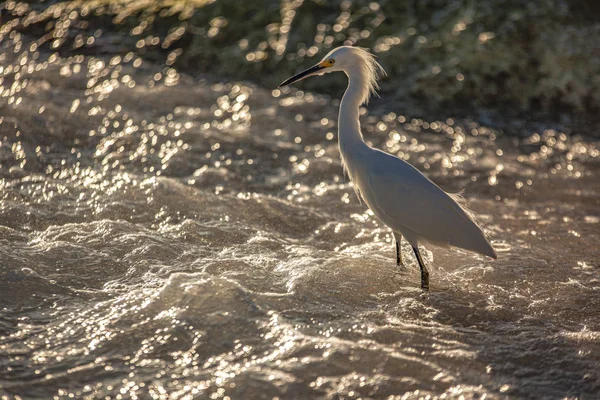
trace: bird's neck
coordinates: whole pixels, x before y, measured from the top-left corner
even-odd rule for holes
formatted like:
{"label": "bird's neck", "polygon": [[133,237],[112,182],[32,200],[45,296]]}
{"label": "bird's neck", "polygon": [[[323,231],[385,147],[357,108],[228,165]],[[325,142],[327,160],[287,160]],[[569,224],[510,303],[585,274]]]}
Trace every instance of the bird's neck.
{"label": "bird's neck", "polygon": [[360,127],[359,116],[360,107],[364,100],[364,79],[358,71],[356,74],[348,73],[349,82],[348,86],[341,101],[340,106],[338,124],[338,137],[341,154],[344,158],[354,151],[357,151],[365,146]]}

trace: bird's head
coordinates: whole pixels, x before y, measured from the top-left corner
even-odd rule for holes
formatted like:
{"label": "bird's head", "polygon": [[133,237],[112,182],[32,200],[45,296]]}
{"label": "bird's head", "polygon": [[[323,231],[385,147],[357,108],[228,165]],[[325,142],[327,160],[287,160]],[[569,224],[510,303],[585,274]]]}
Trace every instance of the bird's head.
{"label": "bird's head", "polygon": [[372,54],[362,48],[349,46],[342,46],[336,48],[327,54],[320,62],[304,71],[297,74],[281,83],[279,87],[286,86],[314,75],[322,75],[331,72],[341,71],[346,73],[349,77],[357,79],[363,87],[365,93],[363,101],[367,101],[370,95],[374,93],[378,88],[377,81],[380,75],[385,75],[385,72]]}

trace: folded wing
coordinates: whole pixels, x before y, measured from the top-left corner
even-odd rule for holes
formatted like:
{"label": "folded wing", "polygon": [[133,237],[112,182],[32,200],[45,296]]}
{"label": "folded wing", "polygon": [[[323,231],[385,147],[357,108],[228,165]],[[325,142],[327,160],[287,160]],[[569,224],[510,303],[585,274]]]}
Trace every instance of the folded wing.
{"label": "folded wing", "polygon": [[480,228],[463,208],[450,196],[411,165],[396,157],[374,149],[372,155],[375,159],[370,165],[375,167],[368,170],[360,179],[361,195],[377,216],[387,225],[403,234],[409,242],[428,243],[440,246],[451,246],[473,251],[496,259],[496,254]]}

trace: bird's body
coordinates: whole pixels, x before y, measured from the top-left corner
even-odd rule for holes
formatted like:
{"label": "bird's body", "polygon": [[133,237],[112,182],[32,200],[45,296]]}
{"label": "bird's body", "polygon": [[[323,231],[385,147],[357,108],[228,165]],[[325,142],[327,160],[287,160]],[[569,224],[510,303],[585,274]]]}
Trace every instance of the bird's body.
{"label": "bird's body", "polygon": [[335,49],[326,56],[323,61],[310,69],[287,80],[282,85],[288,84],[312,75],[335,71],[344,71],[349,79],[349,84],[340,104],[338,127],[339,146],[343,164],[359,196],[373,212],[375,216],[392,230],[396,239],[398,263],[401,262],[399,243],[402,236],[410,243],[420,264],[422,274],[421,279],[423,288],[428,288],[428,273],[420,256],[418,246],[428,244],[444,247],[452,246],[468,250],[491,257],[496,258],[495,252],[482,231],[469,214],[453,197],[445,192],[410,164],[392,155],[370,147],[364,142],[360,128],[359,117],[359,107],[368,100],[378,87],[377,83],[378,73],[384,71],[371,54],[359,48],[344,46]]}
{"label": "bird's body", "polygon": [[[391,228],[396,235],[401,234],[413,246],[430,244],[442,247],[452,246],[472,251],[495,258],[495,254],[491,246],[479,228],[464,209],[450,196],[423,175],[416,168],[400,159],[375,149],[370,149],[364,156],[363,160],[375,166],[371,169],[359,168],[350,175],[358,189],[359,195],[379,220]],[[403,178],[400,182],[389,174],[391,170]]]}

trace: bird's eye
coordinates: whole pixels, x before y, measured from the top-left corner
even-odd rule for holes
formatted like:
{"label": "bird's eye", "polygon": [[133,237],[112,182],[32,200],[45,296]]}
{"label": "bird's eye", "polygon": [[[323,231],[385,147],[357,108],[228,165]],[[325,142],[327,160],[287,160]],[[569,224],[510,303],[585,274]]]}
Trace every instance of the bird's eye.
{"label": "bird's eye", "polygon": [[335,62],[335,60],[331,59],[329,59],[328,62],[329,65],[333,65]]}

